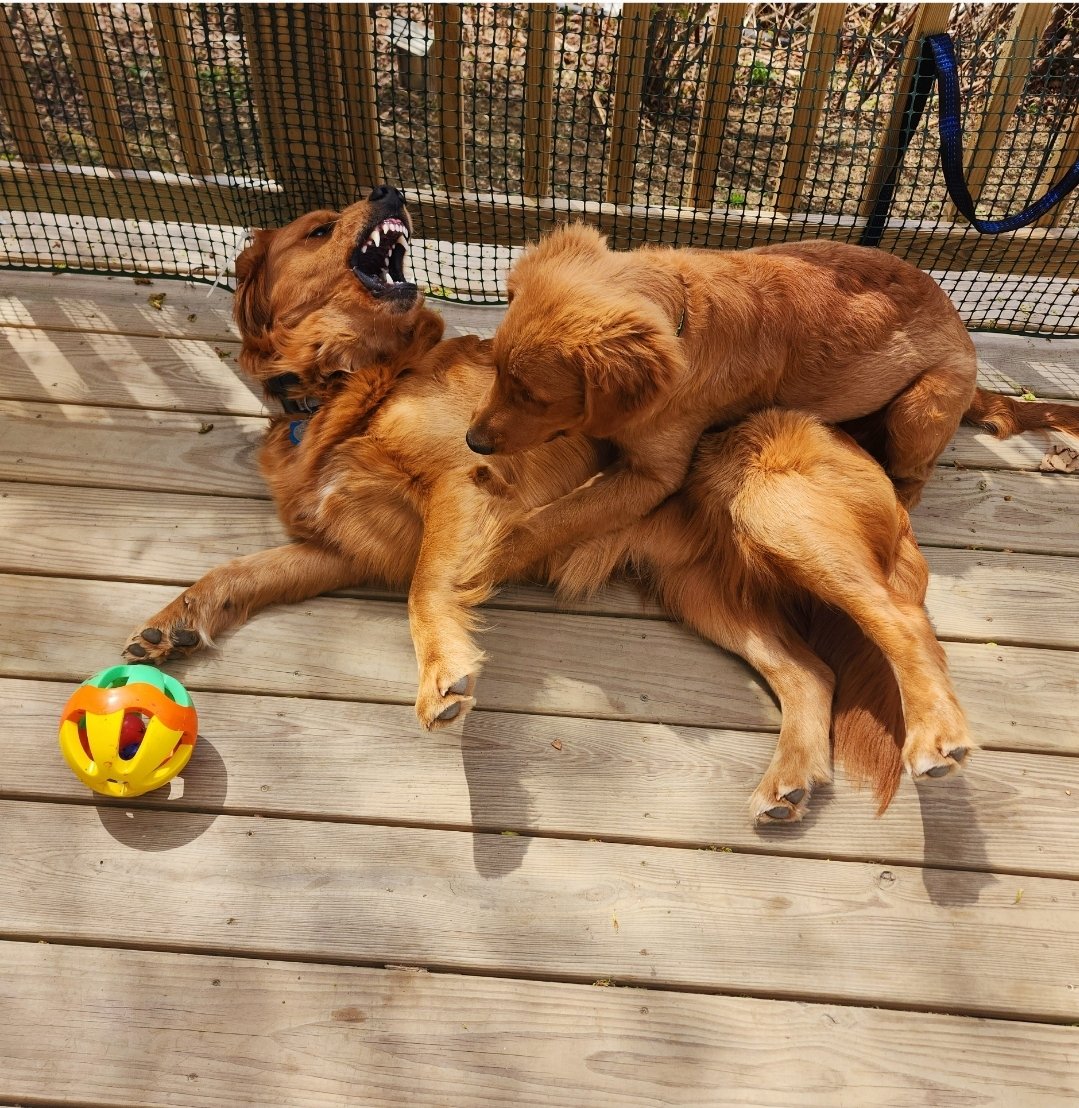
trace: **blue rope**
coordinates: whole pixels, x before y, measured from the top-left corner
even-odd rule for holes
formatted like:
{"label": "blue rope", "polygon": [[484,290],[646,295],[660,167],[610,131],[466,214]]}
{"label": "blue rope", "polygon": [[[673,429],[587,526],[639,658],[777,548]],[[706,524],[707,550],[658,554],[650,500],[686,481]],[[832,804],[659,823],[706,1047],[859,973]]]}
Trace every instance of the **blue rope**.
{"label": "blue rope", "polygon": [[948,190],[955,207],[979,233],[994,235],[1017,230],[1035,221],[1059,203],[1079,182],[1079,162],[1072,166],[1061,179],[1050,188],[1044,196],[1019,213],[999,220],[981,220],[976,215],[974,202],[967,187],[963,170],[963,152],[958,69],[951,38],[947,33],[927,36],[925,47],[930,51],[936,68],[939,99],[939,130],[942,168]]}

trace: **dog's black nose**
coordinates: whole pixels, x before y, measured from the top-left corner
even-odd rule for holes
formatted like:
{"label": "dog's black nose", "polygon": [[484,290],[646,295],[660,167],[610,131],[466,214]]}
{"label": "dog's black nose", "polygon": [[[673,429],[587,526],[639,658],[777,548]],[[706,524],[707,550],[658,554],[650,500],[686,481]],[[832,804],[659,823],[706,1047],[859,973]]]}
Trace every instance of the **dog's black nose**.
{"label": "dog's black nose", "polygon": [[474,452],[481,455],[490,455],[494,453],[494,447],[486,443],[479,443],[473,438],[471,428],[466,433],[465,440],[468,447]]}
{"label": "dog's black nose", "polygon": [[404,194],[397,189],[387,185],[380,185],[372,190],[368,198],[370,202],[377,202],[389,199],[395,200],[402,205],[405,200]]}

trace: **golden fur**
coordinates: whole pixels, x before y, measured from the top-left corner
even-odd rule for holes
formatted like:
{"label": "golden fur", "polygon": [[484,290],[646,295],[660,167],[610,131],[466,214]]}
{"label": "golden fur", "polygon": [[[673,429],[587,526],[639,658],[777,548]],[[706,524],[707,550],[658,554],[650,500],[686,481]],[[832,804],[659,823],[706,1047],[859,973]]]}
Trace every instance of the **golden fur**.
{"label": "golden fur", "polygon": [[[516,453],[568,432],[603,438],[619,449],[618,462],[599,480],[535,514],[516,532],[503,566],[508,573],[543,556],[637,520],[681,486],[700,435],[709,427],[728,424],[768,405],[805,410],[834,425],[880,413],[876,451],[906,507],[915,505],[931,469],[975,397],[976,361],[973,345],[949,298],[927,274],[880,250],[822,241],[783,244],[739,252],[645,247],[631,252],[613,253],[595,229],[575,224],[554,232],[524,254],[509,274],[510,306],[494,337],[496,377],[468,429],[468,444],[481,455]],[[566,565],[562,577],[573,589],[587,587],[586,554],[581,550]]]}
{"label": "golden fur", "polygon": [[[198,648],[268,604],[292,602],[349,584],[372,583],[409,589],[408,610],[420,674],[416,710],[423,727],[440,727],[469,709],[482,654],[472,637],[474,608],[489,592],[506,533],[530,512],[581,486],[612,461],[608,447],[578,434],[478,467],[463,438],[472,413],[494,379],[491,344],[471,337],[442,340],[442,324],[413,285],[373,296],[349,269],[365,230],[388,213],[406,219],[397,194],[354,204],[342,213],[314,212],[278,231],[262,232],[239,260],[235,314],[243,336],[241,367],[262,383],[285,371],[296,375],[294,394],[322,400],[297,446],[289,441],[289,418],[273,418],[259,462],[293,542],[227,563],[207,574],[136,631],[124,651],[128,660],[157,661]],[[763,674],[782,704],[783,721],[774,759],[751,801],[754,819],[800,819],[814,785],[830,778],[829,736],[834,688],[836,753],[888,803],[903,763],[917,776],[948,774],[957,768],[972,745],[923,605],[927,574],[904,511],[883,471],[847,437],[808,415],[771,408],[702,440],[684,486],[645,521],[586,546],[590,587],[625,570],[640,576],[673,614],[725,649],[739,653]],[[526,568],[528,576],[559,585],[559,570],[541,560]],[[875,704],[899,699],[896,681],[907,713],[882,717]],[[859,676],[877,665],[879,684],[867,688]],[[820,641],[833,612],[849,616]]]}

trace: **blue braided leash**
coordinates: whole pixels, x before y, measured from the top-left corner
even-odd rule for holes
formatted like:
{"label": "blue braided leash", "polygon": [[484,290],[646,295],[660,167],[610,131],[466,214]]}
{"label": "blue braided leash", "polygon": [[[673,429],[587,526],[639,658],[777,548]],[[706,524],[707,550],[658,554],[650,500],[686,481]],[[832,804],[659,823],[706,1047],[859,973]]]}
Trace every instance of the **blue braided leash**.
{"label": "blue braided leash", "polygon": [[980,233],[994,235],[1017,230],[1037,220],[1061,201],[1079,182],[1079,162],[1072,166],[1058,182],[1051,186],[1044,196],[1019,213],[999,220],[982,220],[978,218],[963,173],[963,152],[958,69],[952,42],[948,33],[927,36],[926,45],[931,51],[936,70],[939,99],[939,129],[942,169],[949,193],[956,208]]}
{"label": "blue braided leash", "polygon": [[974,202],[965,181],[958,68],[951,37],[943,33],[925,37],[903,114],[903,122],[894,154],[860,240],[861,245],[878,246],[883,235],[903,160],[932,93],[935,78],[939,99],[938,123],[941,163],[947,188],[955,207],[978,232],[985,234],[998,234],[1017,230],[1035,221],[1059,203],[1079,182],[1079,161],[1058,180],[1043,197],[1018,214],[999,220],[982,220],[977,217]]}

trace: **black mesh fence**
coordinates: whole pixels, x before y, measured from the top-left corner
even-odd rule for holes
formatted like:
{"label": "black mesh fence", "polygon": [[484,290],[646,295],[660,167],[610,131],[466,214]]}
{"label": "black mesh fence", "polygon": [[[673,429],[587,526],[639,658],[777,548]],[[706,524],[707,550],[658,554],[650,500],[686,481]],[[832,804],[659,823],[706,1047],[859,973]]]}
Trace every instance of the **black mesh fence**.
{"label": "black mesh fence", "polygon": [[[250,227],[280,225],[309,208],[343,206],[383,180],[406,191],[417,228],[411,268],[436,295],[471,301],[500,300],[506,268],[520,247],[563,219],[590,219],[624,249],[647,241],[731,249],[814,236],[860,242],[874,216],[881,246],[941,278],[971,326],[1033,333],[1078,331],[1079,271],[1074,192],[1031,227],[997,236],[980,234],[952,207],[942,173],[935,92],[904,151],[899,137],[924,34],[949,31],[958,59],[966,176],[982,219],[1022,211],[1079,159],[1079,5],[952,5],[917,5],[687,4],[457,5],[9,4],[0,23],[0,261],[8,266],[223,280]],[[879,186],[891,168],[896,182],[889,198]]]}

